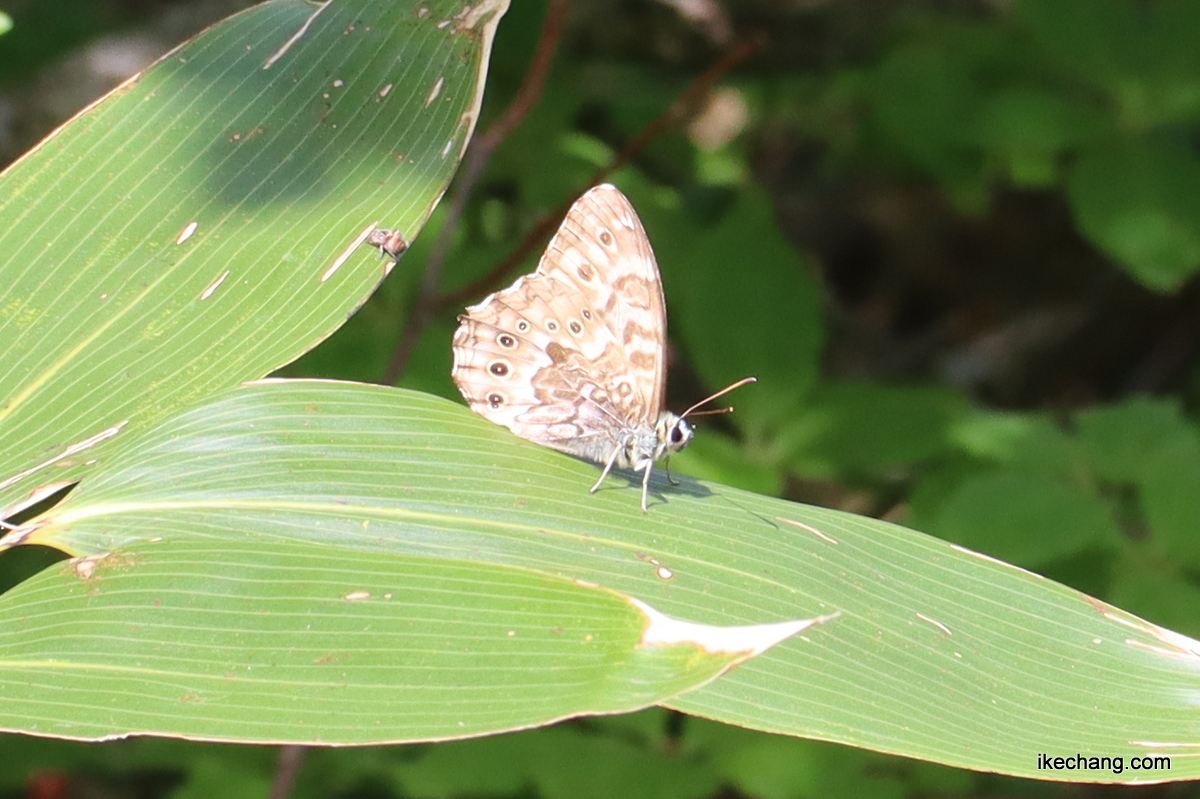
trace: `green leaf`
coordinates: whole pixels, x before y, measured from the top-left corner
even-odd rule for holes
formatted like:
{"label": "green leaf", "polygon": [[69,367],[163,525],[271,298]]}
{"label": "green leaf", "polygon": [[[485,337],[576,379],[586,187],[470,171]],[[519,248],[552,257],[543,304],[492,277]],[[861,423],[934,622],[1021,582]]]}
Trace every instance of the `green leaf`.
{"label": "green leaf", "polygon": [[1191,635],[1200,634],[1200,621],[1193,610],[1200,605],[1200,588],[1186,580],[1164,576],[1160,574],[1139,574],[1131,570],[1119,573],[1114,581],[1111,593],[1112,600],[1137,611],[1160,619]]}
{"label": "green leaf", "polygon": [[962,545],[1008,561],[1041,566],[1089,548],[1111,549],[1121,541],[1120,532],[1104,506],[1092,493],[1040,474],[1018,471],[996,470],[966,479],[943,501],[930,522],[929,529]]}
{"label": "green leaf", "polygon": [[1160,449],[1182,439],[1195,438],[1195,429],[1184,417],[1176,400],[1137,396],[1118,405],[1095,408],[1079,415],[1075,421],[1077,433],[1092,470],[1103,480],[1134,483],[1143,478]]}
{"label": "green leaf", "polygon": [[1044,420],[1026,414],[988,410],[978,410],[965,416],[955,427],[952,436],[956,446],[969,455],[979,458],[1004,462],[1014,460],[1030,440],[1037,440],[1036,433],[1042,432],[1038,428],[1045,424]]}
{"label": "green leaf", "polygon": [[1196,535],[1196,521],[1200,516],[1200,494],[1195,489],[1200,483],[1200,438],[1194,425],[1184,418],[1176,402],[1161,399],[1135,398],[1120,405],[1097,409],[1080,417],[1077,426],[1092,470],[1104,480],[1132,487],[1152,541],[1160,546],[1175,563],[1200,568],[1200,540]]}
{"label": "green leaf", "polygon": [[1001,91],[989,99],[980,114],[979,133],[983,146],[1003,158],[1008,167],[1009,176],[1015,185],[1043,188],[1055,186],[1058,179],[1059,161],[1065,151],[1097,137],[1106,127],[1107,120],[1094,109],[1045,90],[1028,88],[1015,88]]}
{"label": "green leaf", "polygon": [[1152,44],[1159,54],[1162,65],[1161,79],[1157,98],[1163,121],[1177,121],[1194,124],[1200,115],[1200,53],[1194,45],[1193,32],[1200,28],[1200,6],[1192,0],[1164,0],[1153,9],[1157,24],[1156,39]]}
{"label": "green leaf", "polygon": [[1142,49],[1145,27],[1137,6],[1128,0],[1018,0],[1015,9],[1020,19],[1046,55],[1071,69],[1076,75],[1090,81],[1113,87],[1136,71]]}
{"label": "green leaf", "polygon": [[413,238],[443,192],[474,127],[491,38],[505,2],[493,0],[470,6],[444,0],[422,4],[423,13],[398,0],[339,0],[319,6],[304,0],[272,0],[227,20],[177,49],[73,120],[5,172],[0,183],[0,271],[6,288],[0,310],[0,380],[5,395],[0,406],[0,507],[11,506],[45,483],[80,479],[103,454],[107,442],[225,388],[263,376],[310,348],[342,324],[387,273],[373,248],[349,249],[373,223]]}
{"label": "green leaf", "polygon": [[634,710],[707,681],[752,653],[709,651],[703,637],[676,643],[655,642],[659,620],[615,592],[514,566],[368,551],[244,534],[233,540],[191,537],[160,519],[157,539],[51,568],[0,598],[0,660],[4,661],[2,727],[83,739],[143,732],[222,740],[348,743],[458,738],[539,724],[575,715]]}
{"label": "green leaf", "polygon": [[1066,436],[1058,423],[1044,416],[987,410],[976,410],[956,420],[951,437],[957,447],[970,456],[1030,473],[1057,478],[1076,472],[1080,458],[1072,441]]}
{"label": "green leaf", "polygon": [[968,407],[962,396],[951,390],[933,386],[904,387],[833,382],[820,387],[793,427],[805,430],[796,437],[808,440],[798,447],[793,462],[803,473],[823,475],[875,471],[909,465],[945,452],[949,445],[956,421],[967,413]]}
{"label": "green leaf", "polygon": [[1194,34],[1200,21],[1200,12],[1193,0],[1166,0],[1152,4],[1141,4],[1127,0],[1022,0],[1016,4],[1016,12],[1046,57],[1066,68],[1075,82],[1080,80],[1107,91],[1123,128],[1145,132],[1163,124],[1194,123],[1200,106],[1200,63],[1194,44]]}
{"label": "green leaf", "polygon": [[[161,664],[175,649],[151,649],[143,637],[171,633],[171,647],[206,648],[235,630],[309,632],[305,649],[279,648],[249,635],[208,664],[211,676],[224,677],[244,646],[259,654],[253,679],[309,673],[326,653],[354,656],[326,667],[353,704],[324,703],[294,739],[388,740],[405,721],[365,705],[371,687],[402,679],[384,666],[406,652],[404,624],[422,625],[422,608],[381,597],[409,586],[426,599],[461,574],[476,578],[461,602],[481,613],[460,618],[436,603],[428,612],[446,628],[480,630],[470,646],[481,652],[530,640],[551,651],[562,642],[550,623],[496,643],[492,637],[513,627],[482,611],[518,602],[493,586],[528,581],[580,613],[624,612],[624,597],[635,597],[672,616],[711,625],[756,625],[841,611],[838,619],[784,642],[701,688],[664,701],[674,708],[721,721],[1008,774],[1090,781],[1136,780],[1138,773],[1038,771],[1036,753],[1099,752],[1128,758],[1157,752],[1147,741],[1188,741],[1195,714],[1185,695],[1197,687],[1193,662],[1200,644],[1025,571],[891,524],[682,478],[672,487],[656,472],[650,512],[641,514],[636,480],[616,475],[589,497],[597,467],[521,440],[448,401],[407,391],[337,383],[271,381],[235,389],[115,445],[102,473],[85,481],[52,513],[16,536],[89,556],[119,550],[108,572],[83,579],[89,560],[51,569],[0,603],[0,625],[25,646],[3,652],[8,662],[54,647],[29,624],[53,622],[52,609],[75,602],[77,623],[112,622],[124,644]],[[96,683],[95,675],[47,668],[6,682],[0,710],[24,730],[35,718],[16,719],[10,695],[27,696],[32,682],[55,705],[55,723],[96,719],[62,697]],[[160,725],[201,718],[220,728],[218,696],[199,708],[177,701],[192,689],[188,679],[150,685],[175,699]],[[490,669],[477,670],[457,686],[466,695],[485,684],[489,701],[503,702]],[[292,596],[294,616],[260,613],[263,601]],[[1180,757],[1169,775],[1177,780],[1197,776],[1200,766]],[[411,651],[453,658],[462,648],[428,645]],[[555,656],[530,659],[542,679]],[[464,700],[451,715],[489,708]],[[109,702],[104,719],[134,712]],[[251,725],[269,725],[260,700]],[[356,602],[342,598],[361,589],[373,598]],[[306,710],[284,702],[292,721]],[[352,665],[377,656],[361,675]],[[159,628],[160,618],[184,623]]]}
{"label": "green leaf", "polygon": [[1194,431],[1189,435],[1158,449],[1138,480],[1142,507],[1152,535],[1178,562],[1195,568],[1200,567],[1200,540],[1196,535],[1197,521],[1200,517],[1200,497],[1196,489],[1200,482],[1200,444]]}
{"label": "green leaf", "polygon": [[1135,278],[1150,288],[1170,292],[1200,269],[1200,161],[1187,149],[1139,140],[1085,153],[1076,165],[1069,182],[1070,201],[1081,231],[1097,246],[1109,254]]}
{"label": "green leaf", "polygon": [[908,46],[894,51],[880,67],[871,98],[876,120],[883,130],[917,166],[946,181],[964,180],[974,175],[982,164],[976,144],[979,135],[976,129],[981,97],[965,65],[951,54],[925,46]]}

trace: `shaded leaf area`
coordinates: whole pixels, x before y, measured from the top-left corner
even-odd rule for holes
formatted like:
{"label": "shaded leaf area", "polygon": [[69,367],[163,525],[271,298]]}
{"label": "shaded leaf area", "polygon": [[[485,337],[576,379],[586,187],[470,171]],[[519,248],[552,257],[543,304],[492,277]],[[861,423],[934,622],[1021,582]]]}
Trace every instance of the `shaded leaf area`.
{"label": "shaded leaf area", "polygon": [[91,738],[142,732],[221,740],[350,743],[457,738],[534,725],[580,714],[632,711],[708,681],[745,654],[709,654],[695,644],[648,645],[642,641],[648,618],[615,592],[530,570],[491,563],[440,559],[248,535],[196,538],[193,531],[164,522],[154,540],[52,567],[0,598],[1,727],[46,735]]}
{"label": "shaded leaf area", "polygon": [[[1193,714],[1182,696],[1195,688],[1198,644],[1051,581],[888,523],[782,501],[685,478],[677,488],[655,478],[650,513],[642,515],[633,482],[619,476],[589,498],[595,467],[523,441],[445,400],[405,391],[320,382],[272,381],[240,388],[123,443],[102,474],[82,485],[27,538],[84,556],[120,549],[133,553],[164,533],[184,541],[319,543],[336,550],[438,558],[529,569],[592,583],[642,599],[672,616],[717,625],[758,624],[840,611],[839,619],[785,642],[704,688],[669,701],[683,711],[750,727],[838,741],[967,767],[1040,777],[1032,751],[1102,752],[1130,757],[1154,753],[1152,742],[1187,741]],[[1074,772],[1071,779],[1114,780],[1111,772]],[[1169,776],[1190,773],[1183,762]]]}
{"label": "shaded leaf area", "polygon": [[473,127],[497,4],[456,20],[462,4],[429,2],[419,15],[406,2],[343,0],[319,6],[300,0],[273,0],[238,15],[182,46],[76,119],[6,171],[0,183],[0,270],[6,287],[0,309],[0,381],[6,388],[0,414],[0,506],[11,504],[46,482],[77,479],[100,443],[228,386],[259,377],[310,348],[340,325],[385,275],[385,266],[369,246],[341,260],[361,232],[374,223],[414,237],[448,182]]}

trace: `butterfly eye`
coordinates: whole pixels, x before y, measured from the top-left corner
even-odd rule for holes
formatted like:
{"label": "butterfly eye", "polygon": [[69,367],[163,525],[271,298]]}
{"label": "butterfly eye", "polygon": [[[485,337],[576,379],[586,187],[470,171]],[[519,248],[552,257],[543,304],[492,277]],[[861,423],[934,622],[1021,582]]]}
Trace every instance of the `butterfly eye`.
{"label": "butterfly eye", "polygon": [[510,371],[509,365],[505,362],[501,361],[493,361],[488,366],[488,371],[493,375],[497,377],[504,377],[508,375]]}
{"label": "butterfly eye", "polygon": [[505,402],[504,396],[498,392],[492,392],[487,397],[487,401],[491,410],[496,410],[503,406]]}
{"label": "butterfly eye", "polygon": [[515,348],[516,344],[516,341],[514,337],[508,334],[501,334],[497,340],[500,346],[507,349]]}
{"label": "butterfly eye", "polygon": [[592,278],[594,273],[590,265],[586,264],[583,264],[577,267],[577,272],[581,279],[589,282]]}
{"label": "butterfly eye", "polygon": [[607,230],[602,230],[599,235],[599,238],[602,244],[606,246],[611,247],[614,240],[612,234]]}
{"label": "butterfly eye", "polygon": [[593,316],[590,310],[586,309],[582,309],[582,316],[587,320],[592,320]]}
{"label": "butterfly eye", "polygon": [[522,319],[517,322],[516,327],[517,331],[523,333],[528,332],[530,328],[530,324],[526,320]]}
{"label": "butterfly eye", "polygon": [[553,320],[548,320],[545,324],[546,329],[551,332],[554,332],[558,330],[558,324]]}
{"label": "butterfly eye", "polygon": [[583,331],[583,327],[578,321],[572,320],[568,325],[571,332],[576,335],[580,335]]}

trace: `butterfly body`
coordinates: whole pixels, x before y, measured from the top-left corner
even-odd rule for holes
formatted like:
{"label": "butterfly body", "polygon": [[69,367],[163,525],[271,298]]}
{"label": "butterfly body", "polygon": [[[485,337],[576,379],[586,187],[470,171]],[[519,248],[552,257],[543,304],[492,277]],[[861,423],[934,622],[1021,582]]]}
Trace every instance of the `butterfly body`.
{"label": "butterfly body", "polygon": [[532,441],[604,465],[596,489],[614,466],[644,473],[642,506],[645,511],[650,471],[657,460],[688,445],[693,431],[684,419],[664,409],[666,312],[658,270],[647,236],[630,202],[613,185],[600,185],[589,191],[572,206],[533,274],[522,277],[511,286],[468,308],[454,337],[453,378],[474,411]]}

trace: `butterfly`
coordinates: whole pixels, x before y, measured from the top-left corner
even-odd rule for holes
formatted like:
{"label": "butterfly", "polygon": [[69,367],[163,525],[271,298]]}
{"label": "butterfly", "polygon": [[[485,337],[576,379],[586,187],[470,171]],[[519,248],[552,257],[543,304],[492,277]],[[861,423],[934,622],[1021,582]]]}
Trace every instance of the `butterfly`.
{"label": "butterfly", "polygon": [[572,205],[533,273],[467,309],[453,338],[454,364],[451,376],[474,411],[521,437],[602,465],[604,470],[590,492],[597,491],[614,466],[643,473],[641,508],[646,513],[650,472],[657,461],[686,447],[695,433],[685,417],[702,404],[754,379],[744,379],[678,415],[665,410],[666,308],[657,264],[645,231],[630,201],[615,186],[604,184],[592,188]]}

